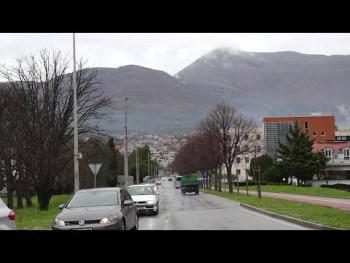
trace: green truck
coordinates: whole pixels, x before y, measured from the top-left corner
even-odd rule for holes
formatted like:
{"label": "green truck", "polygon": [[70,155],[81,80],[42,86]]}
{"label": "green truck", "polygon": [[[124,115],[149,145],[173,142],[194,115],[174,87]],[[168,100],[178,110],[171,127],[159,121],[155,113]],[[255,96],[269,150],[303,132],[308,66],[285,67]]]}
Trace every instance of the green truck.
{"label": "green truck", "polygon": [[199,182],[196,175],[191,174],[189,175],[183,175],[181,178],[181,191],[182,195],[184,195],[188,192],[194,192],[197,196],[199,193]]}

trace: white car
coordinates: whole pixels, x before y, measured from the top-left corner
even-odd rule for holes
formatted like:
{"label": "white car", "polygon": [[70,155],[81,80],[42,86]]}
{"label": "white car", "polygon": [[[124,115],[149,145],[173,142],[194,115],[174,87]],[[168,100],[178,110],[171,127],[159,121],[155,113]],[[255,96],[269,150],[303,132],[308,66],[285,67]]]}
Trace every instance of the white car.
{"label": "white car", "polygon": [[7,206],[0,197],[0,230],[16,230],[15,219],[15,215],[14,211],[8,208]]}
{"label": "white car", "polygon": [[151,184],[142,184],[140,185],[132,185],[127,187],[127,191],[131,196],[134,202],[137,207],[139,213],[152,213],[157,215],[159,212],[159,199],[157,194],[154,188]]}

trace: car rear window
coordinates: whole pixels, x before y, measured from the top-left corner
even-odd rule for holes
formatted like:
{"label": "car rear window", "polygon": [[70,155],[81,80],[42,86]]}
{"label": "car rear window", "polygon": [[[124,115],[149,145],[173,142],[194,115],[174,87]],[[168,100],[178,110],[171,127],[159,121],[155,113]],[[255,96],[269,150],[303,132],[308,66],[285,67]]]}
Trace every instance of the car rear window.
{"label": "car rear window", "polygon": [[177,177],[176,180],[177,181],[181,181],[181,177]]}

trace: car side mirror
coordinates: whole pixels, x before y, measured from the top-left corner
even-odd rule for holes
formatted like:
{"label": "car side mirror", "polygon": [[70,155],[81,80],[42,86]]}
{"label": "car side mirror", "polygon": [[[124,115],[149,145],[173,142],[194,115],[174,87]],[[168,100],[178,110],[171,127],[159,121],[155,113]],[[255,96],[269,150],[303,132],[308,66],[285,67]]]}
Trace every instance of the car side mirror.
{"label": "car side mirror", "polygon": [[133,203],[133,201],[129,200],[125,200],[123,204],[125,206],[131,206]]}
{"label": "car side mirror", "polygon": [[61,204],[57,207],[62,210],[64,208],[64,204]]}

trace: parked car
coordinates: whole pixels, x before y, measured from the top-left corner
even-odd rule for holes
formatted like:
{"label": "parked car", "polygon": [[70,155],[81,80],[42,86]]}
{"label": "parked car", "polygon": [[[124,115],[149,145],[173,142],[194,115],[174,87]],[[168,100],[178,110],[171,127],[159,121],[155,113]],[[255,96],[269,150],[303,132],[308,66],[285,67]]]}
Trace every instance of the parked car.
{"label": "parked car", "polygon": [[132,185],[128,187],[127,186],[127,190],[131,196],[137,207],[139,213],[149,213],[158,214],[159,212],[159,199],[157,194],[153,187],[149,184],[144,184],[146,185]]}
{"label": "parked car", "polygon": [[128,192],[124,188],[114,187],[109,187],[107,188],[97,188],[77,191],[68,201],[67,203],[59,206],[62,211],[61,213],[57,215],[52,224],[52,229],[55,230],[129,230],[131,229],[138,230],[139,224],[139,220],[137,208]]}
{"label": "parked car", "polygon": [[7,206],[1,198],[0,199],[0,230],[16,230],[15,219],[15,214],[13,210],[8,208]]}

